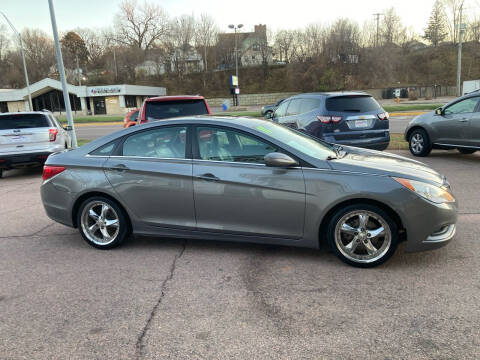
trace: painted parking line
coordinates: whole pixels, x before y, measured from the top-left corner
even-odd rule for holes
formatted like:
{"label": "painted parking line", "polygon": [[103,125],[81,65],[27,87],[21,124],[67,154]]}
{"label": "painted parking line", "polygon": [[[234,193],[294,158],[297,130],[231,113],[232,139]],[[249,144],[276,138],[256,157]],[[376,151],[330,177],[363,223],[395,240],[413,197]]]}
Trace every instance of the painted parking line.
{"label": "painted parking line", "polygon": [[426,113],[426,111],[417,111],[415,112],[395,112],[389,113],[390,117],[403,116],[416,116],[421,115]]}

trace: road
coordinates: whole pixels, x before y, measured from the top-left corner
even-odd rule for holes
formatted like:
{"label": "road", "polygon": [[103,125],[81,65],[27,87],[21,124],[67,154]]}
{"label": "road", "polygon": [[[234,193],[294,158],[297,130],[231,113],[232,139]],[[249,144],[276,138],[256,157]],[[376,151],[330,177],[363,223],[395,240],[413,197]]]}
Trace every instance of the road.
{"label": "road", "polygon": [[[79,124],[76,129],[77,131],[77,139],[94,139],[98,137],[103,136],[123,128],[122,125],[101,125],[88,124],[86,127],[85,124]],[[411,116],[402,116],[400,117],[392,117],[390,120],[390,129],[391,133],[403,133],[408,123],[413,117]]]}
{"label": "road", "polygon": [[[276,246],[144,238],[131,239],[118,249],[106,252],[94,249],[83,241],[77,231],[52,222],[45,215],[39,196],[40,174],[38,170],[9,171],[0,184],[0,359],[321,359],[477,359],[480,352],[480,237],[479,233],[480,209],[478,195],[480,154],[465,156],[455,152],[435,152],[423,161],[448,176],[460,204],[457,238],[446,247],[432,252],[405,254],[402,246],[389,262],[375,269],[361,270],[344,265],[329,252]],[[397,152],[407,157],[409,152]]]}

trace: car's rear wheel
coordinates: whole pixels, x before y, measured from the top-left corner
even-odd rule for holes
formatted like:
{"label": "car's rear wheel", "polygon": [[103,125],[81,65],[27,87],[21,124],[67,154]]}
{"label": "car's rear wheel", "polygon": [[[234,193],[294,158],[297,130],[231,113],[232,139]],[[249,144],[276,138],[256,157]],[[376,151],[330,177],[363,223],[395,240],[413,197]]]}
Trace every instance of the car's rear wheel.
{"label": "car's rear wheel", "polygon": [[472,154],[476,152],[477,151],[476,149],[466,148],[458,148],[458,151],[463,154]]}
{"label": "car's rear wheel", "polygon": [[109,249],[120,245],[129,234],[129,226],[127,216],[122,208],[115,202],[107,198],[101,197],[93,197],[84,201],[80,207],[77,216],[77,222],[80,233],[87,243],[97,248],[104,249]]}
{"label": "car's rear wheel", "polygon": [[425,130],[421,129],[416,129],[410,134],[409,141],[409,148],[412,154],[416,156],[424,157],[429,155],[432,149],[432,146],[428,135]]}
{"label": "car's rear wheel", "polygon": [[367,204],[355,204],[341,209],[334,214],[329,223],[327,236],[330,245],[332,249],[341,260],[350,265],[363,268],[376,266],[381,264],[390,258],[394,253],[398,244],[398,230],[394,221],[379,207]]}

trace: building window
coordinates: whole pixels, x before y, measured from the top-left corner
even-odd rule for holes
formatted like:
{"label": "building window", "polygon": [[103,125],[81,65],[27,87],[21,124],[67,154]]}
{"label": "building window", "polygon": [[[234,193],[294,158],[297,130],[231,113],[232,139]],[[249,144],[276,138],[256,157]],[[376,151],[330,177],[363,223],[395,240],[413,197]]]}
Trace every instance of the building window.
{"label": "building window", "polygon": [[253,47],[254,52],[255,51],[259,51],[260,49],[260,45],[258,44],[254,44]]}
{"label": "building window", "polygon": [[135,108],[137,107],[136,96],[128,95],[126,96],[125,97],[125,104],[127,108]]}

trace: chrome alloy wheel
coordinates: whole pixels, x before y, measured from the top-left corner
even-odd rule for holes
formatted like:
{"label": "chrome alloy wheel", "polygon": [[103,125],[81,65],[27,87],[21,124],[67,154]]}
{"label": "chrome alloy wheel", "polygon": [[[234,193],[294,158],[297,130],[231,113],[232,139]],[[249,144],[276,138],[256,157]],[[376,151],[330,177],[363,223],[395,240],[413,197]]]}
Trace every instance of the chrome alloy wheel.
{"label": "chrome alloy wheel", "polygon": [[414,153],[418,154],[422,152],[424,148],[424,139],[422,135],[418,133],[416,133],[411,137],[410,142],[411,148]]}
{"label": "chrome alloy wheel", "polygon": [[95,244],[102,246],[108,245],[115,240],[119,233],[119,218],[117,212],[108,203],[101,201],[93,201],[85,206],[82,212],[81,219],[81,224],[83,232],[88,239]]}
{"label": "chrome alloy wheel", "polygon": [[354,262],[361,263],[369,263],[374,262],[381,258],[387,253],[390,248],[392,239],[390,227],[384,219],[378,214],[365,210],[357,210],[345,214],[337,223],[335,230],[335,244],[340,252],[348,259]]}

